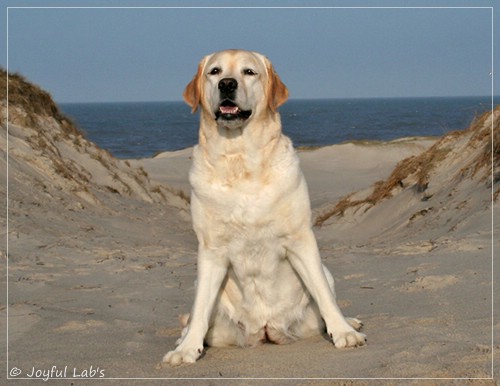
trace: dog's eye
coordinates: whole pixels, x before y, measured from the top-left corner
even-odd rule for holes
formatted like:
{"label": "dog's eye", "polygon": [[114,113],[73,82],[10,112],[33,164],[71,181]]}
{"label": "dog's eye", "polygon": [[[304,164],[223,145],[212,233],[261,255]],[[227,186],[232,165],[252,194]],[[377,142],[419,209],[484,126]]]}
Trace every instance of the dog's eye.
{"label": "dog's eye", "polygon": [[221,69],[217,67],[215,67],[211,69],[209,73],[211,75],[216,75],[221,73]]}
{"label": "dog's eye", "polygon": [[253,70],[251,69],[244,69],[243,72],[246,75],[254,76],[258,74]]}

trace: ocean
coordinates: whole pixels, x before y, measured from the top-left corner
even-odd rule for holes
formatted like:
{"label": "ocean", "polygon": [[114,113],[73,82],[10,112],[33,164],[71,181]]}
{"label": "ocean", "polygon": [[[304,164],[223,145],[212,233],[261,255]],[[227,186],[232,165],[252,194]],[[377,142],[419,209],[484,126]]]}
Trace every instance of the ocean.
{"label": "ocean", "polygon": [[[440,136],[450,131],[467,128],[474,118],[491,109],[491,97],[445,97],[441,98],[396,98],[350,99],[288,100],[280,109],[284,133],[290,137],[296,147],[329,145],[352,141],[386,141],[404,137],[421,136]],[[195,145],[198,138],[198,113],[191,114],[189,106],[182,102],[142,102],[140,103],[81,103],[59,104],[64,113],[73,119],[90,140],[120,159],[135,159],[151,157],[160,152],[178,150]],[[496,97],[495,105],[499,102]]]}

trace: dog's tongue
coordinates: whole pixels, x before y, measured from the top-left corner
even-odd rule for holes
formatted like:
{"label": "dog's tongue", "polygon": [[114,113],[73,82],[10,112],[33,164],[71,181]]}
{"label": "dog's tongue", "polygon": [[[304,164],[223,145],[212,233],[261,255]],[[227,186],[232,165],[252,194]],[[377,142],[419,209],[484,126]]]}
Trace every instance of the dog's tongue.
{"label": "dog's tongue", "polygon": [[239,109],[238,108],[237,106],[220,106],[220,112],[223,114],[237,114]]}

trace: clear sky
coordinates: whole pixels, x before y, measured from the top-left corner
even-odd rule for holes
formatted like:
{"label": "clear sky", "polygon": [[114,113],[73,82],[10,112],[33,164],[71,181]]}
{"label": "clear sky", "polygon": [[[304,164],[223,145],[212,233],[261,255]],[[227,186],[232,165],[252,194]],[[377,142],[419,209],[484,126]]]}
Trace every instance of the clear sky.
{"label": "clear sky", "polygon": [[[0,65],[21,73],[50,92],[57,102],[150,101],[181,100],[183,89],[195,73],[199,60],[208,53],[227,48],[242,48],[261,52],[271,59],[293,98],[337,98],[492,95],[492,54],[500,38],[492,45],[492,13],[496,26],[500,26],[498,1],[475,0],[411,1],[279,1],[242,2],[158,1],[154,0],[134,1],[8,1],[2,4],[2,19],[8,21],[7,28],[2,28]],[[242,7],[249,3],[264,6],[367,6],[371,8],[278,8],[138,8],[90,8],[10,8],[6,7],[85,6],[182,6],[213,5]],[[496,8],[434,8],[439,6],[450,7],[496,7]],[[499,94],[498,80],[494,80],[494,93]],[[393,6],[402,8],[372,8],[376,6]],[[426,5],[433,8],[415,9]]]}

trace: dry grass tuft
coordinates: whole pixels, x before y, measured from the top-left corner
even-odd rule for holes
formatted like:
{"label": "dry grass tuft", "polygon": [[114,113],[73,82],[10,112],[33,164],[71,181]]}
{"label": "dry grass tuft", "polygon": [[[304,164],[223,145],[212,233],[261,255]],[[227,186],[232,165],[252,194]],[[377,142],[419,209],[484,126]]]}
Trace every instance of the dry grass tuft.
{"label": "dry grass tuft", "polygon": [[26,112],[25,123],[26,126],[40,129],[37,119],[37,115],[49,117],[53,117],[60,124],[66,135],[83,136],[83,135],[70,118],[64,115],[55,103],[49,93],[41,89],[40,87],[29,82],[21,75],[17,73],[9,74],[2,68],[0,68],[0,100],[7,100],[7,77],[8,79],[9,105],[18,107],[22,109]]}
{"label": "dry grass tuft", "polygon": [[[471,138],[471,142],[473,141],[483,148],[483,150],[475,160],[472,171],[472,176],[476,175],[479,170],[486,167],[490,174],[492,165],[494,169],[494,183],[498,183],[500,176],[500,119],[493,119],[491,127],[486,127],[486,121],[489,117],[489,114],[484,114],[479,120],[478,125],[485,126],[483,131],[479,131]],[[500,113],[500,105],[494,110]]]}
{"label": "dry grass tuft", "polygon": [[175,196],[179,197],[182,200],[187,204],[189,205],[190,203],[190,196],[180,189],[176,189],[169,186],[161,185],[155,185],[151,190],[151,192],[158,194],[164,199],[166,199],[166,197],[162,190],[162,189],[167,191]]}

